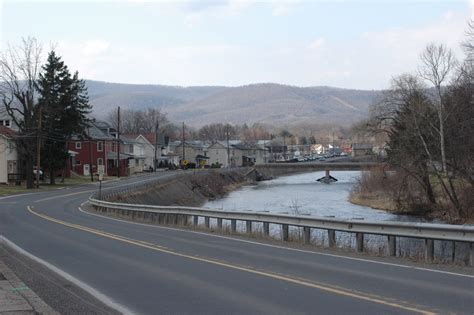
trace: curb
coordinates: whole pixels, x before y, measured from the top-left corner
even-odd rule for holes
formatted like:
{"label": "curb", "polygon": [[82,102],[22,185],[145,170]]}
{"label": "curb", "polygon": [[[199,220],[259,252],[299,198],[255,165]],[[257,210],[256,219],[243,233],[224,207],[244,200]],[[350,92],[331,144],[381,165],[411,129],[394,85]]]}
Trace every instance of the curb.
{"label": "curb", "polygon": [[28,287],[0,260],[0,314],[60,314],[55,311],[48,305],[34,292]]}

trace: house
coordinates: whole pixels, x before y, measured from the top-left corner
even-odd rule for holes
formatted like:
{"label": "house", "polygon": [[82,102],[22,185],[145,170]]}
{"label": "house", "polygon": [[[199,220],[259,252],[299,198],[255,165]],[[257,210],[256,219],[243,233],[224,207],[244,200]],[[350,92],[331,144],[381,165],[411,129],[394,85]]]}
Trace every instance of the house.
{"label": "house", "polygon": [[145,169],[145,162],[146,158],[145,153],[145,143],[142,141],[137,141],[137,136],[132,136],[122,135],[120,136],[121,144],[121,153],[125,153],[130,157],[128,165],[128,174],[133,174],[143,172]]}
{"label": "house", "polygon": [[[129,160],[134,158],[125,152],[120,154],[120,164],[117,163],[117,149],[119,145],[117,138],[117,133],[115,129],[107,123],[102,121],[94,121],[86,131],[86,135],[75,135],[68,142],[69,156],[68,165],[70,170],[80,175],[88,176],[92,173],[98,172],[98,165],[104,165],[105,169],[105,175],[112,176],[118,174],[119,164],[120,166],[120,175],[124,176],[128,175]],[[120,151],[124,150],[120,145]]]}
{"label": "house", "polygon": [[6,127],[18,132],[19,130],[18,126],[16,125],[14,121],[11,117],[6,111],[5,109],[0,109],[0,127]]}
{"label": "house", "polygon": [[355,143],[353,144],[352,145],[352,157],[365,156],[374,154],[373,153],[373,147],[371,144],[361,143]]}
{"label": "house", "polygon": [[225,143],[218,141],[216,141],[210,145],[207,149],[207,155],[210,159],[208,161],[209,165],[214,165],[218,164],[223,166],[221,167],[228,167],[229,164],[228,153],[227,147]]}
{"label": "house", "polygon": [[[157,139],[155,133],[148,133],[140,136],[146,140],[145,150],[145,166],[150,169],[154,169],[155,149],[157,147],[156,158],[157,169],[158,168],[168,167],[170,163],[177,166],[180,160],[179,155],[175,154],[170,148],[169,137],[163,134],[159,134]],[[139,138],[136,139],[140,142]]]}
{"label": "house", "polygon": [[268,161],[271,162],[285,161],[288,160],[289,155],[288,148],[288,147],[283,141],[276,139],[270,141],[266,144],[266,148],[268,151],[269,158]]}
{"label": "house", "polygon": [[184,141],[184,146],[181,141],[176,141],[170,144],[170,150],[175,154],[179,154],[181,161],[186,160],[187,162],[199,164],[199,161],[196,160],[196,157],[201,156],[207,156],[207,152],[208,146],[204,141]]}
{"label": "house", "polygon": [[14,178],[14,174],[18,173],[19,164],[18,159],[18,155],[15,143],[16,132],[9,128],[4,126],[0,126],[0,184],[7,184],[9,181],[9,175]]}
{"label": "house", "polygon": [[255,143],[240,143],[238,144],[231,145],[232,151],[232,159],[234,166],[249,166],[257,164],[257,165],[266,163],[267,156],[266,155],[267,149]]}
{"label": "house", "polygon": [[220,164],[223,167],[228,167],[230,162],[230,167],[236,167],[247,166],[266,163],[267,156],[266,155],[267,149],[255,143],[244,143],[240,142],[232,144],[229,143],[229,147],[227,147],[227,143],[222,141],[217,141],[208,147],[207,152],[209,159],[209,164],[212,165],[216,163]]}

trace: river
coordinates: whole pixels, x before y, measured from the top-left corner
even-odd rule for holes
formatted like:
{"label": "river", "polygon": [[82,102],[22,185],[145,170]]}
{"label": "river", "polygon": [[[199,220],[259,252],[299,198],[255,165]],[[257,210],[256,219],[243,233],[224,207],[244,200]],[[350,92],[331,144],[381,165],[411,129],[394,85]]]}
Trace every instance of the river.
{"label": "river", "polygon": [[352,204],[348,199],[351,190],[357,182],[360,171],[337,171],[330,174],[339,180],[329,185],[315,181],[324,176],[324,172],[315,172],[281,177],[268,181],[260,182],[256,185],[245,186],[233,192],[221,199],[207,202],[204,207],[233,211],[240,210],[267,211],[294,214],[309,214],[317,216],[326,216],[344,219],[362,219],[379,221],[384,220],[407,221],[420,221],[420,218],[406,215],[395,215],[381,210],[377,210],[369,207]]}
{"label": "river", "polygon": [[[360,171],[337,171],[330,174],[339,181],[329,184],[320,183],[315,180],[324,176],[324,172],[314,172],[280,177],[272,180],[260,182],[255,185],[244,186],[232,192],[224,198],[206,202],[204,207],[229,211],[237,211],[244,210],[294,214],[299,214],[346,219],[378,221],[402,221],[421,222],[426,221],[419,217],[404,215],[397,215],[381,210],[353,204],[348,200],[350,192],[360,176]],[[414,258],[421,258],[423,251],[423,239],[410,239],[398,237],[397,256],[408,256]],[[367,234],[364,243],[367,250],[377,253],[386,252],[386,237]],[[453,243],[435,241],[435,253],[441,261],[448,262],[452,260]],[[355,246],[355,238],[353,233],[338,232],[336,236],[338,247],[346,248]],[[313,230],[312,235],[312,243],[323,246],[327,246],[327,233],[322,230]],[[467,248],[464,243],[457,246],[455,261],[462,263],[467,260]],[[281,238],[281,227],[277,225],[270,225],[270,234],[276,238]],[[301,228],[292,228],[293,238],[301,238],[302,233]],[[244,231],[244,223],[240,222],[237,229]],[[261,224],[256,223],[255,230],[262,229]]]}

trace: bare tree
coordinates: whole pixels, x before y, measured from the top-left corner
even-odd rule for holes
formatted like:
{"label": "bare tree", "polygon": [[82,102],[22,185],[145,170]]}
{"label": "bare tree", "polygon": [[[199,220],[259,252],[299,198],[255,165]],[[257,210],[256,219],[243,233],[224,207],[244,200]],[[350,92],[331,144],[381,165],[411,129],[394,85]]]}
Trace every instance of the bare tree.
{"label": "bare tree", "polygon": [[447,172],[445,137],[445,122],[446,120],[444,106],[445,108],[445,102],[443,92],[443,85],[447,84],[450,76],[455,68],[456,68],[457,62],[452,51],[442,44],[438,45],[434,44],[429,44],[420,56],[422,65],[419,71],[421,77],[431,83],[434,89],[434,97],[437,107],[439,124],[438,129],[440,141],[441,167],[443,172]]}
{"label": "bare tree", "polygon": [[9,46],[0,56],[0,100],[6,111],[11,118],[14,124],[18,126],[20,135],[18,143],[21,158],[25,161],[25,169],[27,181],[27,188],[33,188],[33,164],[35,153],[35,137],[39,131],[37,125],[38,110],[37,101],[37,91],[36,86],[41,68],[41,56],[42,48],[35,38],[24,38],[21,45],[17,47]]}
{"label": "bare tree", "polygon": [[[159,125],[160,131],[168,122],[166,115],[158,108],[149,108],[145,110],[139,110],[129,109],[121,111],[121,133],[126,134],[154,133],[157,125]],[[117,129],[117,111],[113,111],[109,113],[106,119],[113,126]]]}

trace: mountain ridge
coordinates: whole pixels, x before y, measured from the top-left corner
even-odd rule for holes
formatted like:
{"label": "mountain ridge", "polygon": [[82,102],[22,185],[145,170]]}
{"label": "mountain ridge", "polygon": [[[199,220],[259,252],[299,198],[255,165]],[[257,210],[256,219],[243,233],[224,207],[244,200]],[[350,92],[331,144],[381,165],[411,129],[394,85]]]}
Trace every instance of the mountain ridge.
{"label": "mountain ridge", "polygon": [[226,122],[236,124],[251,123],[277,124],[290,125],[314,123],[319,124],[323,123],[330,124],[335,123],[350,124],[367,117],[369,107],[380,95],[382,91],[372,90],[359,90],[325,86],[302,87],[273,83],[257,83],[234,87],[218,86],[191,86],[187,87],[145,84],[128,84],[86,80],[94,115],[103,117],[118,106],[125,108],[144,109],[148,107],[158,106],[166,113],[171,121],[183,121],[188,125],[198,127],[209,123]]}

